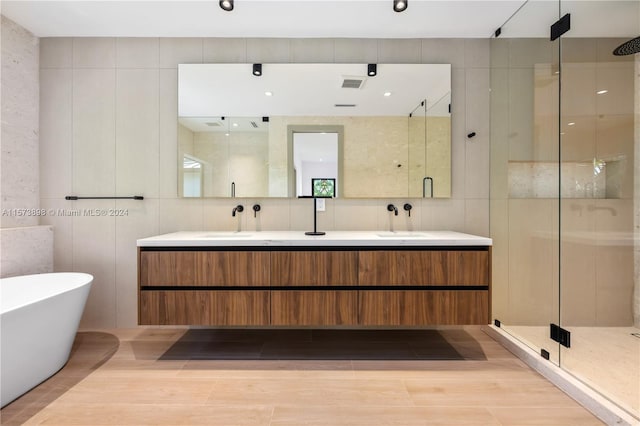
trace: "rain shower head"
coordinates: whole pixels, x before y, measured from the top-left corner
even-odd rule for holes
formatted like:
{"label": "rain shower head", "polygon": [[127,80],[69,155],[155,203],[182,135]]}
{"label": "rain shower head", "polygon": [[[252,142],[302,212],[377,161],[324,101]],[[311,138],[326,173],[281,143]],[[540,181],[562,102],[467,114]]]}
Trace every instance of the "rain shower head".
{"label": "rain shower head", "polygon": [[614,48],[613,54],[617,56],[621,56],[633,54],[640,52],[640,36],[630,40],[622,44],[615,49]]}

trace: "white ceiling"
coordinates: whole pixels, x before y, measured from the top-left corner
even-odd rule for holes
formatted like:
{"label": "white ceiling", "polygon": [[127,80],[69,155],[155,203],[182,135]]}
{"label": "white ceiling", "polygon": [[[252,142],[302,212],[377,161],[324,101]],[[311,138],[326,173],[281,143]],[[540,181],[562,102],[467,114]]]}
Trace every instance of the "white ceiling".
{"label": "white ceiling", "polygon": [[522,4],[524,0],[473,1],[445,1],[411,0],[405,13],[397,13],[392,10],[392,0],[345,0],[339,1],[317,0],[276,1],[262,0],[236,0],[233,12],[222,11],[217,0],[187,1],[54,1],[3,0],[2,13],[40,37],[59,36],[121,36],[144,37],[356,37],[375,38],[379,37],[400,38],[427,37],[487,37]]}
{"label": "white ceiling", "polygon": [[[392,12],[392,0],[289,0],[282,1],[260,0],[236,0],[235,10],[227,13],[219,8],[217,0],[164,1],[150,0],[114,1],[57,1],[3,0],[0,5],[3,14],[40,37],[81,36],[160,37],[241,37],[422,38],[455,37],[487,38],[523,5],[527,3],[504,29],[502,37],[548,37],[550,25],[558,18],[558,1],[544,0],[446,0],[410,0],[408,9],[402,13]],[[640,0],[594,0],[562,1],[561,13],[572,12],[572,26],[571,37],[626,37],[637,36],[640,31]]]}

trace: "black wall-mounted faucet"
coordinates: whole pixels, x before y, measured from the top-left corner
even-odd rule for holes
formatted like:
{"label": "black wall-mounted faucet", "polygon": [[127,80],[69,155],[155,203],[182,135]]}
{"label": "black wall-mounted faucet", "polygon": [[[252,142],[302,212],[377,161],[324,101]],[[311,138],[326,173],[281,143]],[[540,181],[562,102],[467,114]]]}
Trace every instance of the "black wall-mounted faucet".
{"label": "black wall-mounted faucet", "polygon": [[404,210],[408,212],[408,216],[410,217],[411,215],[412,205],[409,203],[405,203],[403,207]]}
{"label": "black wall-mounted faucet", "polygon": [[237,205],[237,206],[233,208],[232,213],[232,217],[234,217],[236,216],[236,212],[239,213],[243,212],[244,208],[243,205]]}
{"label": "black wall-mounted faucet", "polygon": [[387,210],[390,212],[394,212],[394,215],[397,216],[398,216],[398,209],[392,204],[388,204],[387,206]]}
{"label": "black wall-mounted faucet", "polygon": [[254,210],[254,217],[257,217],[257,211],[258,213],[261,209],[261,208],[260,204],[254,204],[252,207],[253,212]]}

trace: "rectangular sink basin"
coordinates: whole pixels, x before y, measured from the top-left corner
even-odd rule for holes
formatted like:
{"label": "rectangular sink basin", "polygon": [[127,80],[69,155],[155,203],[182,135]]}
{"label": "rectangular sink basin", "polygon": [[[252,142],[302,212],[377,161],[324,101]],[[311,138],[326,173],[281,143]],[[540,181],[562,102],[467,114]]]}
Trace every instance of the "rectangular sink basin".
{"label": "rectangular sink basin", "polygon": [[199,237],[197,238],[210,239],[217,239],[238,238],[247,238],[252,236],[252,234],[232,232],[219,232],[217,233],[209,233]]}
{"label": "rectangular sink basin", "polygon": [[425,238],[428,236],[425,234],[419,233],[397,232],[385,232],[381,233],[379,233],[375,234],[379,237],[386,238]]}

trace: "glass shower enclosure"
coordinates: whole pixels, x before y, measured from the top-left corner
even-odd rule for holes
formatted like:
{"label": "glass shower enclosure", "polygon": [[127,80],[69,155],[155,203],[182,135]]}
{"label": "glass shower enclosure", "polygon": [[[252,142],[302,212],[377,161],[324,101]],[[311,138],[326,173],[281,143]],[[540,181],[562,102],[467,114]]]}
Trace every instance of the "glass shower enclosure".
{"label": "glass shower enclosure", "polygon": [[[491,235],[493,239],[493,317],[505,331],[640,420],[640,53],[621,56],[612,54],[617,46],[640,35],[640,1],[527,1],[501,28],[501,33],[491,40]],[[551,26],[558,22],[559,33],[570,19],[570,29],[553,40]]]}

